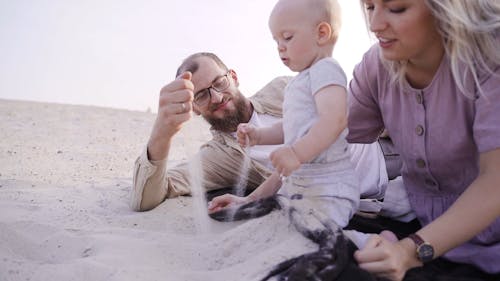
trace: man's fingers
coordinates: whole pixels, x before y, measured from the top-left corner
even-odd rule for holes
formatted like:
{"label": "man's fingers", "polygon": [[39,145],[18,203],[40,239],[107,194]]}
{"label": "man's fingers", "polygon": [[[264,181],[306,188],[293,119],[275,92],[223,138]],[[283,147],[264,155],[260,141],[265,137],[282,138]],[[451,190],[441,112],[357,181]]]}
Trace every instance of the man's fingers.
{"label": "man's fingers", "polygon": [[182,73],[176,78],[179,79],[191,80],[192,76],[192,73],[188,71]]}
{"label": "man's fingers", "polygon": [[160,107],[174,103],[191,102],[193,99],[193,94],[194,86],[191,80],[192,76],[191,72],[185,72],[180,75],[173,81],[163,87],[160,91],[160,99],[159,103]]}
{"label": "man's fingers", "polygon": [[192,107],[191,103],[187,102],[182,102],[174,104],[175,107],[180,108],[176,110],[176,114],[183,114],[188,112],[191,111]]}

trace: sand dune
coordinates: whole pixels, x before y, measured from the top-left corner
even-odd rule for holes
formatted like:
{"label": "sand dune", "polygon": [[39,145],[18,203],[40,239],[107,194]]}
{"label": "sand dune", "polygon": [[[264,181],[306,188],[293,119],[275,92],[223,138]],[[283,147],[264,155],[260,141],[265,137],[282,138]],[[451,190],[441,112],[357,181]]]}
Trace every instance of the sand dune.
{"label": "sand dune", "polygon": [[[296,232],[278,211],[259,219],[235,223],[224,223],[208,220],[208,230],[200,232],[199,219],[194,216],[193,197],[182,197],[170,200],[149,212],[132,212],[128,206],[132,179],[133,162],[145,146],[155,114],[97,107],[0,100],[0,280],[94,280],[259,280],[278,262],[317,247]],[[182,160],[209,137],[208,126],[199,118],[193,118],[175,138],[171,155],[171,162]]]}

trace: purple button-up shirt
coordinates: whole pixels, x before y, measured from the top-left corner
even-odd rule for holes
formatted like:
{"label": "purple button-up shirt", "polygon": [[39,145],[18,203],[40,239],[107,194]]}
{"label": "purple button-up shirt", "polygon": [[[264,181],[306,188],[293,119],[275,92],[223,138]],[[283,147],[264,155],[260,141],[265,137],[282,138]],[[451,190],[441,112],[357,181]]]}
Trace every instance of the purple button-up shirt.
{"label": "purple button-up shirt", "polygon": [[[411,205],[422,225],[426,225],[444,213],[476,178],[479,171],[479,154],[500,147],[500,66],[495,66],[495,75],[487,74],[479,76],[484,95],[480,95],[471,80],[466,82],[466,94],[478,98],[467,98],[453,81],[449,58],[445,55],[432,82],[425,89],[416,89],[406,86],[402,90],[397,83],[391,82],[390,75],[379,59],[379,48],[376,44],[365,55],[361,63],[356,66],[350,86],[349,113],[348,123],[349,133],[347,138],[349,142],[371,143],[376,140],[383,127],[387,129],[403,160],[402,175]],[[490,226],[468,242],[446,253],[445,257],[453,261],[473,264],[490,273],[500,273],[500,217]]]}

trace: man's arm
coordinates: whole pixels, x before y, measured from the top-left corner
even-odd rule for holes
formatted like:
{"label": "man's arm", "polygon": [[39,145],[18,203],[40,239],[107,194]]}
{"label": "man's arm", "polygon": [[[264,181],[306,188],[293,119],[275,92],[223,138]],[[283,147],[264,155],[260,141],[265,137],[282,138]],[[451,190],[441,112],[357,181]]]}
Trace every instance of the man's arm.
{"label": "man's arm", "polygon": [[[165,199],[179,196],[191,194],[190,167],[199,164],[191,161],[198,161],[203,173],[194,175],[202,178],[201,184],[205,191],[209,191],[227,187],[235,187],[238,183],[243,173],[248,172],[246,188],[253,189],[257,188],[265,179],[269,171],[257,163],[252,162],[248,171],[242,171],[241,167],[244,162],[244,153],[239,147],[236,141],[232,139],[231,143],[220,141],[212,140],[202,146],[195,156],[187,162],[181,163],[172,167],[167,170],[166,161],[149,161],[144,152],[136,161],[134,175],[134,181],[132,197],[132,208],[139,211],[148,210],[153,208],[162,203]],[[157,197],[152,196],[145,199],[143,190],[161,190]]]}
{"label": "man's arm", "polygon": [[[158,160],[153,160],[150,155],[149,150],[149,145],[148,145],[144,154],[135,161],[133,186],[134,190],[139,190],[141,191],[134,200],[139,200],[139,207],[137,210],[143,211],[152,209],[164,201],[167,196],[168,182],[166,175],[166,167],[167,159],[165,158]],[[166,158],[168,155],[168,151],[170,148],[170,143],[165,150],[160,153],[165,153]]]}
{"label": "man's arm", "polygon": [[183,124],[191,118],[192,104],[194,86],[191,81],[192,74],[189,72],[185,72],[176,79],[162,88],[160,92],[158,113],[148,143],[147,148],[148,160],[157,161],[167,159],[171,143],[172,138],[181,128]]}
{"label": "man's arm", "polygon": [[132,208],[135,210],[148,210],[153,208],[162,202],[167,197],[166,175],[166,164],[173,136],[180,130],[183,124],[191,118],[191,112],[194,86],[191,81],[192,73],[186,72],[162,88],[160,92],[158,112],[146,149],[142,156],[138,158],[135,164],[133,185],[132,202]]}
{"label": "man's arm", "polygon": [[[149,210],[159,205],[167,198],[190,194],[189,171],[189,162],[167,169],[167,162],[172,137],[178,132],[185,119],[170,119],[171,111],[183,107],[177,104],[177,108],[168,93],[176,92],[181,96],[186,94],[185,90],[178,91],[179,87],[184,89],[192,82],[181,81],[177,79],[162,89],[160,99],[159,112],[146,150],[135,162],[131,208],[138,211]],[[236,185],[241,175],[240,167],[243,162],[243,152],[235,139],[220,141],[215,139],[201,147],[196,158],[201,159],[203,171],[202,186],[208,191]],[[282,96],[282,89],[286,83],[287,79],[281,77],[275,79],[258,92],[253,106],[266,113],[268,108],[273,108],[272,112],[276,114],[281,111],[281,104],[274,99]],[[252,163],[248,176],[247,188],[254,189],[261,184],[270,173],[267,169],[258,163]],[[265,100],[270,96],[274,98],[270,100]],[[188,97],[192,99],[192,94]]]}

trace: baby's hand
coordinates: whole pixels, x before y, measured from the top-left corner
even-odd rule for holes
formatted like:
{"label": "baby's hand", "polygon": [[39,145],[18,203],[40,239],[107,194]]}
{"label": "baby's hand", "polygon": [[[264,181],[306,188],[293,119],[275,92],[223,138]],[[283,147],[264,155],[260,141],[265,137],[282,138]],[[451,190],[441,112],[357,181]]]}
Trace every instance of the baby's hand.
{"label": "baby's hand", "polygon": [[297,156],[293,150],[290,146],[284,146],[272,152],[270,156],[270,159],[277,172],[282,176],[289,176],[292,172],[296,170],[300,167],[301,163],[297,157]]}
{"label": "baby's hand", "polygon": [[239,143],[241,147],[253,146],[259,143],[260,134],[259,133],[259,129],[247,123],[240,123],[238,126],[237,131],[237,135],[238,143]]}
{"label": "baby's hand", "polygon": [[218,196],[212,199],[208,204],[208,211],[209,213],[213,213],[222,210],[222,209],[236,205],[247,203],[249,200],[245,197],[241,197],[230,194],[223,194],[225,195]]}

